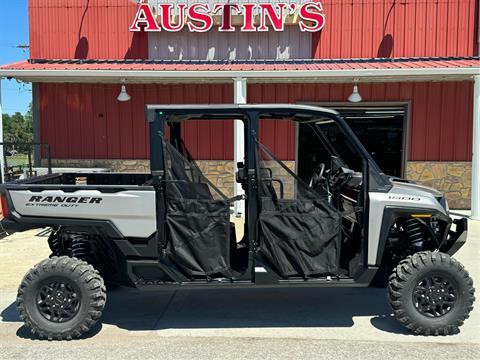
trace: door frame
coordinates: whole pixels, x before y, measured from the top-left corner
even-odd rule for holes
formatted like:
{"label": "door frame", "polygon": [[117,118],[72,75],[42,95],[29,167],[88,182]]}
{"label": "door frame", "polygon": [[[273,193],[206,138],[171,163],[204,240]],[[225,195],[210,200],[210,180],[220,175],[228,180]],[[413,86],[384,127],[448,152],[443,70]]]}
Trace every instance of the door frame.
{"label": "door frame", "polygon": [[[401,169],[400,173],[402,178],[406,179],[410,147],[410,135],[411,131],[410,127],[411,123],[411,101],[367,101],[359,103],[353,103],[345,101],[343,102],[331,102],[321,101],[317,102],[313,101],[299,101],[298,104],[324,107],[328,108],[343,107],[353,107],[351,108],[360,107],[405,107],[405,114],[403,122],[403,136]],[[298,157],[299,145],[299,137],[298,124],[295,124],[295,156]]]}

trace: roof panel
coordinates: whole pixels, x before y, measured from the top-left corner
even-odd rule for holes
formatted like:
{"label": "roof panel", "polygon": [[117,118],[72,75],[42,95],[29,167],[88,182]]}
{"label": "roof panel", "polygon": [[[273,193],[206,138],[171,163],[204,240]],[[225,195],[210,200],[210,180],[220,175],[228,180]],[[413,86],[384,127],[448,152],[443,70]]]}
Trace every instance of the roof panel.
{"label": "roof panel", "polygon": [[441,58],[393,58],[355,59],[273,60],[242,60],[232,61],[220,60],[214,61],[192,60],[177,61],[165,60],[82,60],[70,59],[48,60],[35,60],[19,62],[0,67],[0,77],[13,77],[24,81],[39,82],[117,82],[125,80],[132,82],[186,82],[198,78],[201,82],[216,81],[226,81],[238,77],[244,77],[252,81],[308,81],[330,82],[333,78],[337,81],[350,81],[356,78],[371,81],[418,81],[467,80],[480,73],[480,57],[443,57]]}
{"label": "roof panel", "polygon": [[44,60],[24,61],[1,66],[0,70],[118,70],[131,71],[140,70],[153,71],[157,70],[164,71],[193,71],[197,70],[218,71],[226,71],[230,70],[245,71],[306,70],[341,70],[364,69],[392,69],[445,68],[457,68],[480,67],[480,57],[467,57],[461,58],[454,57],[450,58],[409,58],[387,59],[365,59],[311,60],[259,61],[183,61],[137,60],[132,61],[124,60],[92,60],[88,61],[71,59],[53,60]]}

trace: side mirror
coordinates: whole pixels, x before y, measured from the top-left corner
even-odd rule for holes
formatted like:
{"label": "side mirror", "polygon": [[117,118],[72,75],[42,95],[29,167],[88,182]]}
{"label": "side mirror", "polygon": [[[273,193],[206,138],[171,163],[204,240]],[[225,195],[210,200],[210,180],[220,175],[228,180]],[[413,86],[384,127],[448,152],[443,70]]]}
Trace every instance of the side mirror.
{"label": "side mirror", "polygon": [[245,166],[246,165],[242,162],[238,162],[237,164],[237,168],[238,170],[236,174],[236,182],[242,184],[242,185],[247,184],[248,180],[247,172]]}

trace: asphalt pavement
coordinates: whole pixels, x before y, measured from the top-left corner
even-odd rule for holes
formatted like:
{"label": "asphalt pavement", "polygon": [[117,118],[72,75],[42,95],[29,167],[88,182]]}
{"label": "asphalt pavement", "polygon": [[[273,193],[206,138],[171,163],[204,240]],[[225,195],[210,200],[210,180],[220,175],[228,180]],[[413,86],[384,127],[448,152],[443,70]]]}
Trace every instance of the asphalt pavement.
{"label": "asphalt pavement", "polygon": [[[39,230],[16,234],[0,240],[0,359],[28,358],[33,359],[135,358],[188,359],[270,359],[275,358],[298,359],[445,359],[480,359],[480,313],[478,304],[458,335],[443,337],[426,337],[412,335],[392,318],[384,289],[362,288],[243,289],[154,291],[143,292],[122,288],[110,291],[102,321],[84,339],[67,342],[49,342],[35,339],[19,320],[14,303],[17,287],[24,273],[34,264],[49,255],[47,240]],[[468,242],[456,256],[470,272],[478,288],[480,281],[480,222],[471,222]]]}

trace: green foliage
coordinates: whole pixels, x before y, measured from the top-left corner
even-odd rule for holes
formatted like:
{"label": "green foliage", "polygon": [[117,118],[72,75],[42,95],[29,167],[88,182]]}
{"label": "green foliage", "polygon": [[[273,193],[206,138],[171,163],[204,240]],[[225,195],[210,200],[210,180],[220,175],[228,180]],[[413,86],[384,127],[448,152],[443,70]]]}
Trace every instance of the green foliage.
{"label": "green foliage", "polygon": [[33,123],[32,108],[31,103],[25,116],[18,112],[12,115],[7,114],[3,114],[3,130],[4,142],[19,143],[29,143],[33,142]]}

